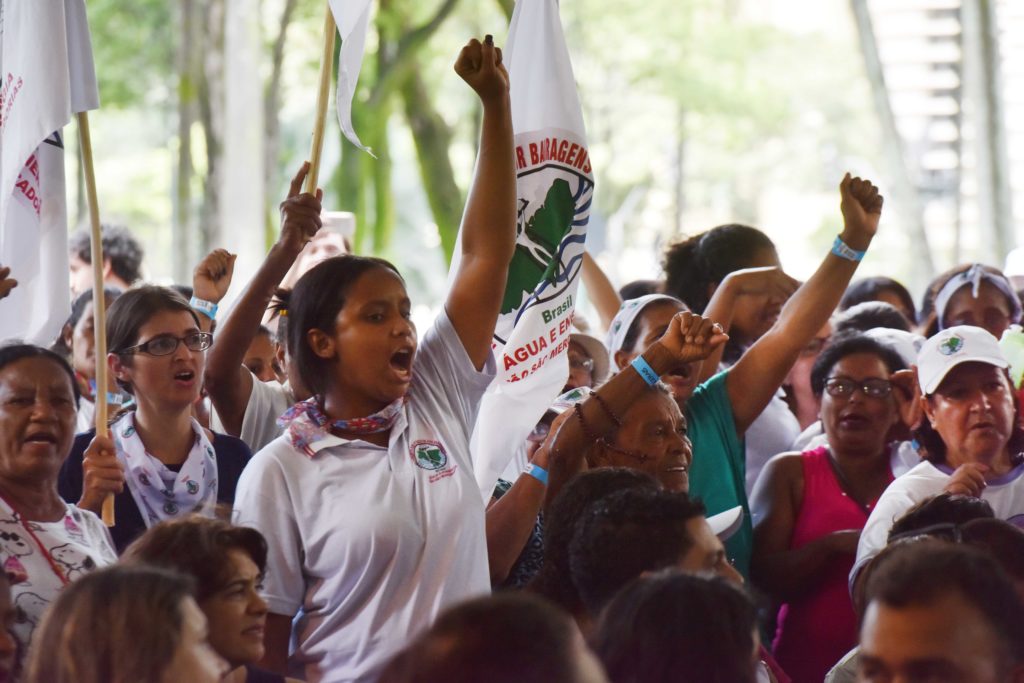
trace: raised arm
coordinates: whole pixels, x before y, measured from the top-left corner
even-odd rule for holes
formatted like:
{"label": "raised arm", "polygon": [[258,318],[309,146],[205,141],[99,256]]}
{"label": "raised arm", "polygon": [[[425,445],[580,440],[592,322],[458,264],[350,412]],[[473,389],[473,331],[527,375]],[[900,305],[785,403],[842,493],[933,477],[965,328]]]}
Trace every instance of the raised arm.
{"label": "raised arm", "polygon": [[755,521],[751,575],[755,583],[778,601],[787,601],[812,591],[817,585],[824,567],[837,556],[855,554],[859,535],[859,530],[846,530],[829,533],[811,541],[796,549],[790,547],[797,516],[802,503],[803,477],[801,456],[797,453],[788,453],[774,457],[765,465],[752,493],[751,507],[762,512],[761,518]]}
{"label": "raised arm", "polygon": [[603,332],[609,328],[622,303],[621,298],[606,274],[589,252],[583,251],[582,274],[583,284],[600,317]]}
{"label": "raised arm", "polygon": [[[800,285],[798,281],[784,273],[780,267],[760,267],[739,270],[732,272],[719,284],[704,311],[703,315],[719,323],[725,333],[729,333],[736,304],[742,297],[774,293],[784,300],[788,300]],[[702,383],[716,374],[724,351],[724,346],[716,349],[701,366],[698,383]]]}
{"label": "raised arm", "polygon": [[[742,435],[763,410],[781,385],[800,353],[830,317],[860,262],[829,253],[809,280],[797,290],[784,307],[776,324],[755,343],[729,371],[726,382],[738,435]],[[860,252],[867,250],[877,230],[883,202],[877,188],[869,181],[851,177],[847,173],[840,185],[842,214],[844,219],[844,227],[840,237],[847,248]]]}
{"label": "raised arm", "polygon": [[522,474],[501,498],[491,502],[486,511],[486,528],[489,565],[492,585],[496,585],[505,581],[530,538],[538,515],[542,508],[548,486],[560,487],[564,482],[557,477],[569,478],[577,472],[570,472],[565,468],[551,468],[549,446],[562,423],[573,415],[570,410],[556,417],[551,425],[551,430],[544,442],[536,451],[530,460],[531,464],[549,472],[547,486],[533,476]]}
{"label": "raised arm", "polygon": [[[202,259],[193,272],[193,297],[201,301],[218,305],[226,294],[232,280],[236,256],[223,249],[215,249]],[[197,309],[200,329],[204,332],[210,332],[213,327],[213,318],[201,309]]]}
{"label": "raised arm", "polygon": [[477,167],[461,225],[461,260],[445,305],[447,313],[468,355],[477,368],[482,368],[490,353],[492,338],[506,284],[506,278],[516,239],[516,182],[508,75],[502,63],[501,50],[494,46],[490,35],[483,44],[474,39],[464,47],[455,64],[455,71],[478,93],[484,110]]}
{"label": "raised arm", "polygon": [[217,329],[215,342],[208,353],[204,378],[206,389],[226,431],[235,437],[240,434],[243,419],[253,386],[253,375],[243,364],[245,354],[258,329],[276,288],[306,244],[321,226],[320,212],[322,192],[318,189],[316,197],[307,193],[299,194],[309,166],[307,161],[292,180],[287,198],[280,206],[282,221],[280,236],[228,315]]}

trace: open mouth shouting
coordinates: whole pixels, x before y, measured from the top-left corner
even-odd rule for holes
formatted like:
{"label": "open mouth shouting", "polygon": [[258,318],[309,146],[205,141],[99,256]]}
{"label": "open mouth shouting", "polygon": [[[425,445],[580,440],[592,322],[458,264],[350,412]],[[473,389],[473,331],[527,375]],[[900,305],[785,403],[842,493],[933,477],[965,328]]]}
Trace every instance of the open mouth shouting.
{"label": "open mouth shouting", "polygon": [[399,381],[407,383],[412,379],[412,368],[415,352],[415,347],[411,345],[401,347],[391,355],[389,362],[389,366]]}
{"label": "open mouth shouting", "polygon": [[662,376],[662,380],[671,387],[674,395],[679,395],[691,391],[695,384],[697,375],[695,364],[689,363],[675,368]]}
{"label": "open mouth shouting", "polygon": [[188,388],[193,387],[196,381],[196,373],[194,370],[185,369],[179,370],[174,373],[174,380],[176,385]]}

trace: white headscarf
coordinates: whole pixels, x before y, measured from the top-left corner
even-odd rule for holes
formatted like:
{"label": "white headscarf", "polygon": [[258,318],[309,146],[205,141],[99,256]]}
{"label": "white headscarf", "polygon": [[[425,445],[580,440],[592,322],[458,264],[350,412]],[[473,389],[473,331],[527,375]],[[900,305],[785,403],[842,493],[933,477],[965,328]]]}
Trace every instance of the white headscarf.
{"label": "white headscarf", "polygon": [[625,301],[611,323],[606,338],[605,344],[611,357],[614,359],[615,352],[621,350],[628,332],[637,316],[649,305],[656,302],[663,301],[676,303],[684,310],[688,310],[685,304],[677,298],[663,294],[650,294]]}

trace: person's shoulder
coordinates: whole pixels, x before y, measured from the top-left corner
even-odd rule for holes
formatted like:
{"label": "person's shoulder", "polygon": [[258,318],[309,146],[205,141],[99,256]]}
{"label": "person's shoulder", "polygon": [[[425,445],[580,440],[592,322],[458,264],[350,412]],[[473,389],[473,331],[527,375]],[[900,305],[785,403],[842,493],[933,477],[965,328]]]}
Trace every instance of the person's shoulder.
{"label": "person's shoulder", "polygon": [[245,476],[270,475],[288,476],[291,472],[297,474],[301,471],[307,469],[306,465],[314,460],[305,453],[297,449],[293,446],[287,432],[271,441],[249,458],[245,467]]}
{"label": "person's shoulder", "polygon": [[879,506],[897,499],[908,498],[916,500],[939,493],[948,479],[949,475],[943,472],[930,462],[923,461],[902,475],[895,478],[884,491],[879,500]]}
{"label": "person's shoulder", "polygon": [[97,514],[87,510],[83,509],[72,503],[66,503],[68,511],[74,521],[84,532],[91,545],[96,546],[99,550],[107,552],[116,559],[116,552],[114,551],[110,531]]}
{"label": "person's shoulder", "polygon": [[932,463],[926,460],[922,460],[903,475],[894,479],[893,485],[901,482],[906,485],[911,485],[915,482],[926,480],[931,481],[948,479],[950,475],[942,471]]}
{"label": "person's shoulder", "polygon": [[76,454],[81,457],[91,441],[96,437],[96,430],[92,429],[88,431],[76,434],[72,442],[71,453]]}
{"label": "person's shoulder", "polygon": [[778,454],[770,458],[766,464],[764,469],[772,468],[780,473],[788,473],[798,471],[802,469],[803,463],[806,458],[812,458],[816,455],[816,451],[807,451],[803,452],[795,451],[786,451]]}
{"label": "person's shoulder", "polygon": [[91,511],[81,508],[72,503],[66,503],[66,507],[73,520],[81,526],[87,527],[91,530],[102,529],[106,528],[99,516]]}
{"label": "person's shoulder", "polygon": [[91,442],[95,437],[95,429],[75,435],[69,452],[62,466],[62,472],[67,472],[69,467],[81,470],[85,452]]}
{"label": "person's shoulder", "polygon": [[213,435],[212,445],[219,459],[225,457],[233,459],[240,459],[247,462],[252,456],[251,448],[240,438],[225,434],[212,431]]}

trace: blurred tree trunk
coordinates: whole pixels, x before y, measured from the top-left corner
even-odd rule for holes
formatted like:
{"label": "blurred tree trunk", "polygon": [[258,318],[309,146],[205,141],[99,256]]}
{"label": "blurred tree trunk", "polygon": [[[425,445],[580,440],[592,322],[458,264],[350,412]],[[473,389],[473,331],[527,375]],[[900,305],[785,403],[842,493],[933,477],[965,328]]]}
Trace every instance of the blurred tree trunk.
{"label": "blurred tree trunk", "polygon": [[198,252],[208,253],[219,214],[220,181],[222,153],[223,109],[224,93],[223,68],[225,0],[205,0],[204,24],[205,32],[203,37],[202,56],[203,62],[200,81],[199,114],[205,141],[205,168],[203,203],[200,211],[198,229]]}
{"label": "blurred tree trunk", "polygon": [[515,0],[496,0],[499,7],[504,13],[507,19],[510,21],[514,10]]}
{"label": "blurred tree trunk", "polygon": [[178,105],[177,109],[178,149],[172,205],[172,276],[176,282],[187,282],[194,257],[191,249],[192,209],[191,183],[194,172],[192,156],[192,141],[191,130],[197,116],[198,74],[197,46],[199,29],[197,0],[181,0],[179,5],[180,39],[177,58],[178,82]]}
{"label": "blurred tree trunk", "polygon": [[420,73],[414,72],[407,77],[401,88],[401,92],[405,113],[414,141],[423,185],[440,237],[446,259],[450,264],[458,232],[463,204],[463,198],[456,182],[449,155],[452,138],[452,131],[433,105],[427,88]]}
{"label": "blurred tree trunk", "polygon": [[[286,0],[279,22],[277,34],[274,40],[272,51],[271,74],[265,90],[264,101],[264,121],[265,125],[264,146],[264,196],[266,200],[266,220],[264,240],[268,247],[276,238],[278,199],[284,199],[276,196],[279,191],[281,172],[279,161],[280,149],[280,123],[279,114],[281,106],[281,79],[287,31],[294,16],[297,0]],[[295,169],[289,169],[288,173],[289,177]]]}
{"label": "blurred tree trunk", "polygon": [[234,268],[243,282],[267,256],[264,242],[265,214],[264,188],[265,176],[263,168],[265,131],[263,117],[264,84],[257,66],[262,62],[262,42],[257,9],[253,0],[225,0],[223,65],[222,76],[224,85],[221,172],[220,183],[220,202],[214,246],[227,246],[239,256]]}
{"label": "blurred tree trunk", "polygon": [[[414,28],[407,25],[410,9],[403,0],[381,0],[375,22],[378,34],[376,67],[372,76],[365,63],[360,78],[361,85],[352,106],[353,124],[362,141],[377,154],[377,160],[359,151],[342,136],[342,161],[331,179],[343,209],[356,213],[356,232],[354,248],[361,253],[386,253],[394,232],[395,213],[391,188],[391,164],[387,137],[388,123],[393,107],[392,100],[410,74],[418,74],[418,56],[429,39],[452,13],[459,0],[442,0],[428,20]],[[367,245],[367,235],[372,235],[373,245]],[[367,214],[372,198],[373,216]],[[359,92],[369,93],[359,102]],[[436,215],[435,220],[440,227],[442,222]]]}

